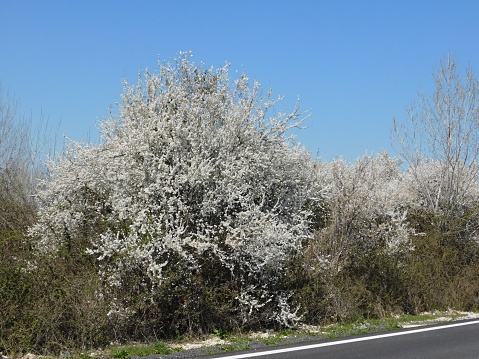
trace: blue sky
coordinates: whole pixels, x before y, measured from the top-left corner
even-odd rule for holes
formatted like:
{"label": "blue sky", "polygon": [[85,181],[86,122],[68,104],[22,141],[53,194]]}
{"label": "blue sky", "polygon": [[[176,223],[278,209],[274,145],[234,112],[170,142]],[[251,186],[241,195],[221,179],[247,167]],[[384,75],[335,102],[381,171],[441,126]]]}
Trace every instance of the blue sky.
{"label": "blue sky", "polygon": [[395,155],[390,143],[390,133],[393,118],[406,119],[406,109],[417,96],[418,91],[429,92],[433,89],[432,73],[447,52],[454,54],[462,70],[468,65],[479,72],[479,1],[406,0],[398,1],[245,0],[97,1],[0,0],[0,83],[15,95],[24,113],[34,124],[42,118],[55,127],[59,122],[61,134],[76,140],[97,139],[97,122],[108,115],[109,107],[120,99],[122,77],[135,84],[139,70],[156,69],[158,61],[173,59],[180,51],[193,51],[194,61],[217,67],[230,62],[233,70],[243,70],[266,88],[272,87],[275,94],[286,96],[280,108],[291,109],[299,95],[304,110],[311,110],[308,128],[298,133],[297,139],[315,155],[328,159],[339,156],[351,161],[367,152],[374,153],[385,150]]}

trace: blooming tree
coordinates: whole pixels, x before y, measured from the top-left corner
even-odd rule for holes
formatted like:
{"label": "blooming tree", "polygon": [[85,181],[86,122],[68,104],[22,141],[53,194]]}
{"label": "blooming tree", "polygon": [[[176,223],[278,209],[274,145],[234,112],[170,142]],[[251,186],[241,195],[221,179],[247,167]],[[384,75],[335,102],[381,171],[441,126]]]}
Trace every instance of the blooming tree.
{"label": "blooming tree", "polygon": [[264,97],[257,82],[250,84],[249,78],[243,74],[233,82],[229,80],[228,65],[217,69],[194,64],[186,53],[172,63],[161,64],[158,73],[146,72],[135,87],[125,83],[118,117],[112,116],[101,124],[101,142],[97,145],[71,142],[63,155],[50,164],[51,179],[43,184],[38,196],[41,203],[40,220],[30,231],[45,251],[56,251],[60,248],[71,248],[70,243],[80,240],[86,253],[97,258],[100,273],[111,287],[121,286],[127,272],[133,270],[142,272],[151,294],[159,290],[171,269],[180,265],[192,272],[200,266],[200,257],[214,257],[228,270],[238,286],[237,306],[245,322],[255,313],[265,306],[272,308],[270,318],[286,325],[294,324],[297,317],[289,308],[287,292],[274,292],[283,275],[283,265],[311,234],[309,203],[314,202],[317,189],[314,165],[309,153],[295,144],[287,132],[304,121],[297,105],[291,113],[274,112],[274,108],[280,99],[273,99],[271,91]]}
{"label": "blooming tree", "polygon": [[405,180],[411,194],[410,207],[415,213],[418,229],[425,231],[433,228],[458,240],[472,241],[479,243],[478,237],[479,223],[477,214],[479,193],[479,183],[477,179],[477,173],[466,166],[457,166],[431,159],[423,159],[417,165],[409,167],[405,175]]}
{"label": "blooming tree", "polygon": [[368,155],[358,158],[354,163],[349,164],[342,159],[336,159],[328,163],[324,163],[320,169],[320,175],[322,183],[330,185],[325,193],[330,213],[330,223],[327,227],[318,232],[318,236],[327,242],[322,246],[316,246],[318,263],[323,270],[331,270],[338,273],[345,259],[352,255],[360,255],[357,250],[366,251],[373,249],[380,249],[391,255],[409,247],[411,231],[407,223],[407,205],[410,201],[410,193],[406,186],[398,159],[389,157],[387,153],[383,152],[376,156]]}
{"label": "blooming tree", "polygon": [[417,102],[408,111],[408,120],[403,122],[394,121],[394,129],[392,134],[401,156],[409,166],[408,170],[413,179],[411,183],[416,191],[423,207],[432,212],[448,217],[457,217],[461,212],[456,210],[468,202],[478,183],[479,161],[479,82],[472,70],[468,69],[465,78],[458,71],[455,59],[448,55],[441,62],[441,66],[433,77],[436,87],[431,96],[421,94]]}

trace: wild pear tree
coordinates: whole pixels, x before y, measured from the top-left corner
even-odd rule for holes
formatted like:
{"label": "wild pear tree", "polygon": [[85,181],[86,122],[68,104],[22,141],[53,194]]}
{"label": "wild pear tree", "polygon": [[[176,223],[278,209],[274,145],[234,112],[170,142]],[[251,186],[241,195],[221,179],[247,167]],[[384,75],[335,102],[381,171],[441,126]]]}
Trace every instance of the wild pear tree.
{"label": "wild pear tree", "polygon": [[[145,286],[153,297],[175,267],[193,272],[199,268],[202,257],[214,257],[229,273],[237,285],[236,306],[246,322],[257,313],[269,308],[269,318],[290,326],[298,319],[288,305],[289,293],[277,289],[283,275],[283,265],[311,234],[311,205],[318,194],[314,166],[309,153],[295,144],[287,131],[299,126],[304,119],[297,105],[291,113],[274,112],[279,99],[273,99],[271,91],[263,95],[257,82],[251,83],[244,73],[233,82],[229,77],[228,65],[215,69],[194,64],[185,53],[172,63],[162,63],[156,73],[145,72],[135,87],[125,82],[118,117],[112,116],[101,124],[101,142],[97,145],[72,142],[63,155],[50,164],[51,179],[43,184],[38,196],[41,203],[40,220],[30,231],[45,251],[57,251],[61,248],[81,248],[98,260],[99,272],[110,287],[121,287],[130,272],[143,273]],[[115,303],[115,311],[129,313],[125,304]]]}

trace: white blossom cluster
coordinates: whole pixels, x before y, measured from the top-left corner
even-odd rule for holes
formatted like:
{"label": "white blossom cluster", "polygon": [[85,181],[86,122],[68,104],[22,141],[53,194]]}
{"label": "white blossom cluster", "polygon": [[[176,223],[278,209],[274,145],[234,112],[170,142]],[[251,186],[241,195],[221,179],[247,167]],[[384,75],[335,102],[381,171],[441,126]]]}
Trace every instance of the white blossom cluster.
{"label": "white blossom cluster", "polygon": [[408,168],[407,175],[408,185],[413,193],[415,199],[414,204],[416,207],[423,208],[433,212],[447,216],[461,215],[461,209],[474,207],[479,197],[479,192],[478,173],[476,168],[469,166],[465,166],[458,163],[453,164],[425,159],[421,159],[416,165]]}
{"label": "white blossom cluster", "polygon": [[410,207],[426,214],[424,218],[428,224],[454,235],[456,239],[479,242],[479,221],[477,213],[479,194],[478,172],[475,166],[465,166],[458,163],[445,163],[422,158],[416,165],[408,168],[405,177],[413,198]]}
{"label": "white blossom cluster", "polygon": [[317,234],[328,242],[325,246],[328,250],[323,253],[317,253],[317,262],[322,268],[317,269],[340,271],[341,258],[346,257],[351,248],[383,248],[388,253],[393,254],[402,249],[408,248],[412,231],[407,225],[407,206],[411,199],[411,195],[408,189],[398,160],[390,157],[384,152],[376,156],[368,155],[358,158],[355,163],[349,164],[342,159],[336,159],[330,162],[322,164],[319,172],[323,183],[329,184],[326,196],[331,218],[331,224]]}
{"label": "white blossom cluster", "polygon": [[311,214],[304,203],[313,201],[318,191],[315,168],[309,153],[296,145],[288,135],[289,130],[300,125],[303,119],[297,106],[292,113],[276,113],[273,108],[278,102],[270,92],[263,98],[258,83],[251,85],[247,75],[242,75],[233,83],[229,80],[228,65],[218,69],[197,66],[184,55],[172,63],[160,64],[159,72],[151,73],[147,71],[135,87],[125,83],[119,117],[112,116],[101,124],[101,143],[97,145],[72,142],[64,154],[50,165],[51,177],[38,193],[41,206],[39,223],[30,231],[45,251],[55,251],[67,245],[72,239],[83,240],[88,253],[98,259],[100,271],[112,286],[121,285],[122,275],[133,268],[142,270],[154,287],[161,285],[166,269],[176,267],[178,257],[189,269],[197,268],[200,255],[215,255],[241,285],[238,303],[254,311],[272,300],[278,303],[277,315],[283,320],[293,313],[286,313],[285,294],[276,301],[268,288],[283,275],[283,262],[311,236],[310,221]]}

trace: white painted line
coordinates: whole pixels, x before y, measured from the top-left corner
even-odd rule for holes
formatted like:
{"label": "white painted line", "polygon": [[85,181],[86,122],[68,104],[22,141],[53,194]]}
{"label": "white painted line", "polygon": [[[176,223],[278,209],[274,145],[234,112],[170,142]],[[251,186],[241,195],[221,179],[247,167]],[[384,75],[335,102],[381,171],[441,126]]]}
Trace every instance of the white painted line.
{"label": "white painted line", "polygon": [[456,323],[433,327],[422,328],[406,331],[388,333],[364,337],[348,339],[336,341],[314,344],[295,347],[291,347],[280,349],[258,352],[241,354],[228,356],[217,357],[214,359],[239,359],[248,358],[278,354],[282,353],[313,349],[323,347],[339,345],[356,342],[366,341],[397,336],[413,334],[450,328],[475,324],[479,324],[479,320],[457,323]]}

